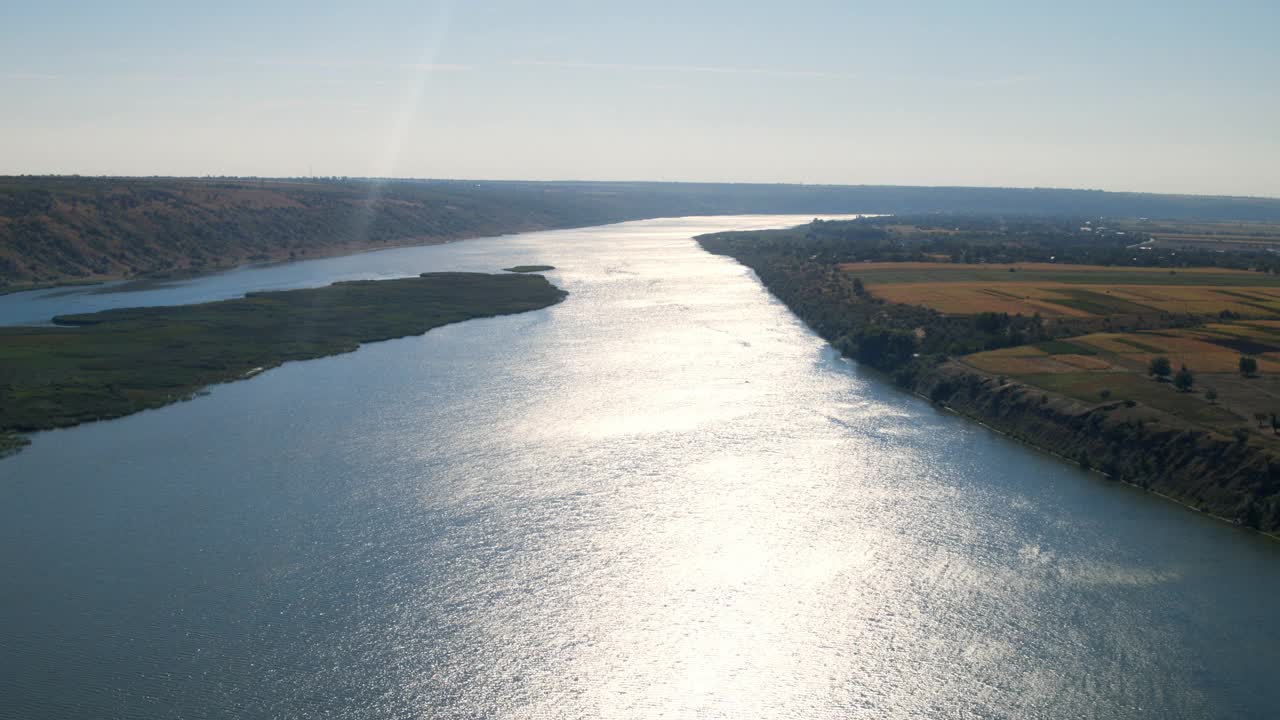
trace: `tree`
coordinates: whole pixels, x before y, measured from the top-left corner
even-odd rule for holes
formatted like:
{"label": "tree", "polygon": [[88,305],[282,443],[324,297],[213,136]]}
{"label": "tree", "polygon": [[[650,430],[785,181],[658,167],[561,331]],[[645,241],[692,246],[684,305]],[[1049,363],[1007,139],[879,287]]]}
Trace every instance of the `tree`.
{"label": "tree", "polygon": [[1268,421],[1268,417],[1267,413],[1255,412],[1253,416],[1258,425],[1259,429],[1265,427]]}
{"label": "tree", "polygon": [[1180,391],[1190,391],[1194,383],[1194,374],[1183,364],[1174,378],[1174,385]]}
{"label": "tree", "polygon": [[855,360],[883,370],[897,368],[910,362],[916,349],[916,339],[914,333],[873,325],[857,332],[854,338],[856,345]]}
{"label": "tree", "polygon": [[1111,392],[1109,388],[1104,388],[1099,391],[1099,395],[1101,399],[1106,400],[1111,397]]}
{"label": "tree", "polygon": [[1280,418],[1275,413],[1271,413],[1270,422],[1274,433],[1280,435]]}
{"label": "tree", "polygon": [[1218,397],[1218,394],[1214,388],[1209,388],[1206,392],[1206,397],[1211,403],[1215,403]]}
{"label": "tree", "polygon": [[975,329],[979,332],[989,334],[993,334],[1001,332],[1009,323],[1010,319],[1007,313],[985,312],[981,312],[973,315],[973,322]]}
{"label": "tree", "polygon": [[1257,360],[1251,357],[1243,356],[1239,359],[1239,371],[1242,376],[1247,378],[1253,376],[1257,371]]}
{"label": "tree", "polygon": [[1172,372],[1171,364],[1167,357],[1160,356],[1152,359],[1150,363],[1148,371],[1149,375],[1155,376],[1160,381],[1165,381]]}

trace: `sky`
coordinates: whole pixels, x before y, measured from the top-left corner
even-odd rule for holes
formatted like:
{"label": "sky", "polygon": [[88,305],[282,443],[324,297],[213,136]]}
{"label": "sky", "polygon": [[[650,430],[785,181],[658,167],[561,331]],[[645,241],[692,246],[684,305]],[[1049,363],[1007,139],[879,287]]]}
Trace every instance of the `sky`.
{"label": "sky", "polygon": [[0,6],[0,174],[350,176],[510,179],[638,180],[1064,187],[1280,197],[1280,4],[1277,0],[932,2],[843,0],[627,2],[565,0],[220,2],[65,2],[45,0]]}

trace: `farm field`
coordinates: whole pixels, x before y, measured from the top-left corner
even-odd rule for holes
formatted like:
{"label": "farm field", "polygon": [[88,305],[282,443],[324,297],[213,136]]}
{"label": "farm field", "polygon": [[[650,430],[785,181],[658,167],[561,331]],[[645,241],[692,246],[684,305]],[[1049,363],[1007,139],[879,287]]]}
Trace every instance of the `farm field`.
{"label": "farm field", "polygon": [[1260,286],[1280,287],[1280,277],[1251,271],[1216,267],[1170,269],[1151,267],[1131,267],[1025,262],[978,264],[939,262],[862,262],[840,264],[838,268],[862,278],[867,283],[989,281],[1053,281],[1074,284],[1097,284],[1112,283],[1178,285],[1190,284]]}
{"label": "farm field", "polygon": [[900,263],[848,263],[839,267],[860,280],[871,294],[891,302],[926,306],[948,315],[967,315],[986,312],[1062,317],[1142,316],[1165,313],[1178,314],[1215,315],[1225,311],[1252,318],[1280,317],[1280,277],[1247,271],[1215,268],[1170,269],[1019,263],[1005,265],[906,262]]}
{"label": "farm field", "polygon": [[1173,247],[1196,247],[1223,250],[1263,248],[1280,244],[1280,226],[1273,223],[1247,222],[1169,222],[1145,220],[1121,220],[1116,225],[1131,233],[1146,233],[1158,244]]}
{"label": "farm field", "polygon": [[[1226,434],[1242,427],[1256,431],[1256,416],[1280,412],[1280,321],[1264,320],[1209,324],[1202,327],[1126,333],[1100,333],[974,354],[963,358],[963,362],[987,373],[1007,376],[1036,387],[1087,402],[1095,403],[1131,400]],[[1146,373],[1152,358],[1167,356],[1175,372],[1184,365],[1196,375],[1191,392],[1178,391],[1170,382],[1156,382]],[[1239,374],[1239,360],[1244,354],[1257,360],[1258,374],[1247,378]],[[1211,388],[1217,397],[1211,401],[1207,393]],[[1273,437],[1269,429],[1262,437]]]}

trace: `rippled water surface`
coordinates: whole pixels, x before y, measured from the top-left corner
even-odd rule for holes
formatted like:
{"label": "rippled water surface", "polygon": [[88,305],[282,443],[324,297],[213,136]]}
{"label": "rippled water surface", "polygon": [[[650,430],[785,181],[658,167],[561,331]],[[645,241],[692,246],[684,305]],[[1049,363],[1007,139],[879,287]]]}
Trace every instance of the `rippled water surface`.
{"label": "rippled water surface", "polygon": [[58,312],[231,297],[248,290],[457,269],[490,271],[519,262],[557,265],[549,277],[572,294],[549,310],[454,325],[340,356],[284,366],[182,405],[35,437],[33,446],[0,466],[0,717],[279,718],[1136,718],[1271,718],[1280,703],[1280,545],[1090,475],[943,413],[841,360],[733,261],[703,253],[689,236],[718,228],[791,225],[806,219],[749,217],[665,220],[497,238],[252,269],[132,293],[45,292],[0,298],[0,322],[41,322]]}

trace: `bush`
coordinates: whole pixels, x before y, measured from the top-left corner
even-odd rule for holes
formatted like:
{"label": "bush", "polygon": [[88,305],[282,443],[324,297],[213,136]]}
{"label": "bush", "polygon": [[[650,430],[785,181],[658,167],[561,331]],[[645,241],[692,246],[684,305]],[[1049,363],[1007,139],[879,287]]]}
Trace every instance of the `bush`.
{"label": "bush", "polygon": [[930,393],[930,399],[935,402],[944,402],[955,394],[957,389],[954,384],[949,380],[944,380],[933,387]]}
{"label": "bush", "polygon": [[1190,391],[1194,383],[1194,375],[1184,364],[1174,378],[1174,385],[1180,391]]}
{"label": "bush", "polygon": [[1239,371],[1242,377],[1252,377],[1257,371],[1257,360],[1251,357],[1243,356],[1239,359]]}
{"label": "bush", "polygon": [[1149,365],[1148,374],[1153,376],[1162,381],[1168,378],[1172,371],[1171,364],[1167,357],[1160,356],[1152,359]]}

